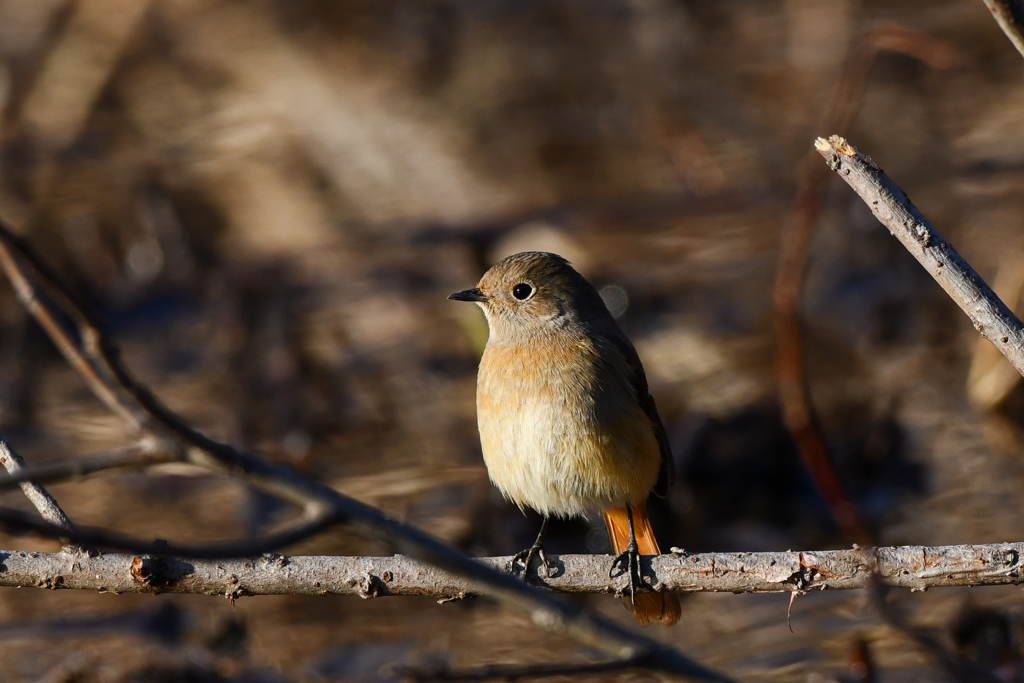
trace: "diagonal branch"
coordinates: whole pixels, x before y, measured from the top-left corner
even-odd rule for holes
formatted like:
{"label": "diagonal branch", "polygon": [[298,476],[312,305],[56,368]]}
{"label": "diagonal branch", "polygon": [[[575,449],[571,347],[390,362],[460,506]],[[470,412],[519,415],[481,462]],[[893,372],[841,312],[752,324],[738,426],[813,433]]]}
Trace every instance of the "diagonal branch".
{"label": "diagonal branch", "polygon": [[868,157],[859,152],[842,137],[833,136],[826,140],[819,137],[814,146],[828,164],[864,201],[875,215],[921,264],[968,316],[977,330],[998,348],[1017,370],[1024,375],[1024,326],[984,281],[922,214],[905,193]]}
{"label": "diagonal branch", "polygon": [[[971,318],[977,328],[1005,354],[1020,372],[1024,366],[1024,330],[1020,322],[977,274],[927,221],[902,190],[891,181],[871,159],[862,155],[841,137],[833,134],[827,141],[821,138],[815,141],[815,150],[826,159],[829,169],[836,172],[860,195],[875,215],[903,244]],[[874,603],[885,622],[908,635],[954,679],[967,682],[996,683],[991,676],[974,668],[954,651],[946,647],[928,631],[911,625],[885,600],[885,585],[894,585],[891,578],[879,569],[874,569],[870,588]],[[1017,341],[1010,345],[1011,337]]]}
{"label": "diagonal branch", "polygon": [[[75,527],[67,515],[50,493],[36,481],[23,477],[17,481],[25,495],[36,508],[43,520],[56,530],[61,530],[57,537],[65,544],[69,543],[68,535],[74,533]],[[11,475],[12,479],[27,471],[26,464],[20,455],[0,436],[0,462]]]}
{"label": "diagonal branch", "polygon": [[[510,607],[526,611],[537,625],[600,649],[617,658],[643,657],[648,668],[697,680],[725,683],[729,679],[695,662],[676,649],[631,630],[582,607],[562,602],[530,587],[506,573],[487,567],[418,529],[394,520],[375,508],[351,498],[284,465],[272,463],[204,435],[157,400],[151,393],[131,376],[101,325],[19,237],[0,227],[0,263],[29,313],[39,322],[71,365],[77,369],[97,396],[132,428],[163,439],[168,437],[184,445],[184,461],[237,477],[304,508],[309,518],[348,525],[365,536],[382,540],[404,553],[466,579],[474,589]],[[79,345],[59,323],[49,301],[42,296],[32,274],[59,298],[64,313],[78,324]],[[18,521],[6,513],[9,523]],[[38,526],[35,520],[20,520]]]}
{"label": "diagonal branch", "polygon": [[1024,56],[1024,0],[983,0],[1002,30],[1020,53]]}
{"label": "diagonal branch", "polygon": [[[145,413],[137,409],[119,387],[113,371],[99,347],[103,335],[99,325],[70,291],[61,285],[57,277],[21,238],[0,223],[0,265],[9,279],[20,302],[49,336],[63,356],[82,377],[93,392],[105,405],[122,418],[133,432],[140,431],[146,419]],[[63,313],[70,313],[76,324],[81,346],[55,312],[46,295],[37,283],[36,278],[40,279],[64,300]]]}

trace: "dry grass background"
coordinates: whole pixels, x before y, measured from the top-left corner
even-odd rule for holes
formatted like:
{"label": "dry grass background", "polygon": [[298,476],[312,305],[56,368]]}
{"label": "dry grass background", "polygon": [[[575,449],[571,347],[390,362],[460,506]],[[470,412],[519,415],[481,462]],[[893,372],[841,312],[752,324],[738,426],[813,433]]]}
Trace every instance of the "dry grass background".
{"label": "dry grass background", "polygon": [[[978,0],[473,0],[0,0],[0,213],[95,303],[136,371],[170,406],[213,434],[289,462],[477,554],[509,553],[529,544],[536,526],[492,491],[480,460],[474,413],[475,363],[487,331],[480,313],[444,300],[507,252],[542,248],[567,255],[622,311],[620,320],[638,347],[674,445],[681,482],[652,512],[665,543],[697,551],[840,547],[842,540],[805,475],[779,418],[774,392],[770,306],[779,233],[793,202],[795,166],[815,136],[849,39],[874,21],[894,21],[949,41],[962,55],[958,69],[937,73],[906,57],[883,55],[874,67],[851,141],[873,156],[1006,299],[1016,303],[1024,277],[1024,64]],[[934,544],[1020,540],[1024,517],[1020,431],[1024,426],[1024,393],[951,302],[845,188],[833,184],[814,247],[805,301],[808,374],[814,399],[844,479],[883,543]],[[589,656],[484,600],[442,606],[420,599],[246,598],[236,603],[192,596],[121,596],[6,589],[0,592],[0,679],[7,681],[382,681],[381,664],[525,662]],[[785,596],[688,595],[681,625],[654,635],[743,680],[865,680],[854,664],[862,640],[885,681],[933,680],[941,676],[907,640],[883,626],[860,595],[817,594],[797,599],[789,633]],[[123,445],[122,425],[96,402],[3,286],[0,290],[0,430],[31,464]],[[257,533],[282,518],[279,505],[228,480],[168,467],[52,487],[75,522],[184,541]],[[1021,678],[1024,600],[1010,587],[940,591],[901,598],[912,615],[1008,682]],[[553,552],[605,551],[603,531],[578,520],[554,526],[549,547]],[[337,530],[289,552],[380,554],[388,548]],[[54,543],[0,535],[3,548],[53,550]],[[162,613],[157,630],[139,625],[138,614],[175,605],[178,622]],[[629,622],[615,599],[594,595],[587,604]]]}

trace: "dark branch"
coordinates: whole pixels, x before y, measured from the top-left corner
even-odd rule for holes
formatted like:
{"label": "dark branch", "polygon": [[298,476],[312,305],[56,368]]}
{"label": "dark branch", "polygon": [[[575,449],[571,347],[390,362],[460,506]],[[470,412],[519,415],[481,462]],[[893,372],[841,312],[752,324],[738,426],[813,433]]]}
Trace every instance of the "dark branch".
{"label": "dark branch", "polygon": [[172,544],[165,541],[147,541],[126,536],[104,529],[77,526],[69,529],[50,523],[24,512],[7,508],[0,508],[0,526],[15,532],[31,532],[55,538],[66,538],[75,543],[141,554],[154,554],[201,559],[218,559],[256,556],[282,549],[311,537],[340,522],[339,518],[328,515],[300,521],[293,526],[277,533],[261,538],[226,541],[208,545],[190,545]]}
{"label": "dark branch", "polygon": [[394,672],[409,681],[427,681],[468,682],[498,680],[513,681],[528,678],[532,679],[553,677],[590,675],[645,667],[642,658],[627,658],[627,659],[587,663],[542,664],[521,666],[511,665],[490,665],[474,669],[452,670],[447,668],[427,669],[401,668]]}
{"label": "dark branch", "polygon": [[113,469],[147,467],[153,465],[181,461],[180,449],[174,449],[171,444],[143,444],[138,445],[101,454],[45,464],[19,470],[6,476],[0,475],[0,490],[8,489],[26,482],[47,483],[79,477]]}
{"label": "dark branch", "polygon": [[966,683],[1001,683],[999,678],[965,660],[954,650],[945,645],[935,632],[909,623],[899,611],[898,606],[887,600],[888,587],[878,575],[873,575],[869,588],[872,599],[881,617],[888,625],[910,637],[922,651],[926,653],[954,680]]}
{"label": "dark branch", "polygon": [[[578,606],[567,604],[532,588],[505,573],[491,569],[421,531],[390,518],[377,509],[346,496],[285,466],[274,464],[207,437],[161,403],[127,371],[114,346],[97,321],[24,242],[8,230],[0,228],[0,262],[24,306],[48,334],[71,365],[77,369],[97,396],[132,428],[162,438],[173,438],[185,445],[185,462],[229,473],[284,499],[302,505],[311,518],[349,525],[367,537],[385,541],[402,552],[466,579],[474,588],[510,606],[529,612],[534,622],[552,632],[561,633],[619,658],[644,656],[649,668],[698,680],[724,682],[730,680],[688,658],[679,651]],[[66,313],[78,326],[80,345],[67,333],[39,291],[25,264],[60,298]],[[103,545],[131,540],[95,532],[94,544]],[[3,517],[13,525],[28,521],[6,511]]]}

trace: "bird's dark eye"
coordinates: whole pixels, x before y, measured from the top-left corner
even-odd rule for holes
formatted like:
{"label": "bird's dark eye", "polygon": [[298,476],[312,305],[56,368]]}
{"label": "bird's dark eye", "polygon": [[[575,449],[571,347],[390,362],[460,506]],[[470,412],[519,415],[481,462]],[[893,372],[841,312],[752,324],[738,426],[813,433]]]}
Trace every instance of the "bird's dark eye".
{"label": "bird's dark eye", "polygon": [[519,300],[527,300],[533,292],[533,287],[526,283],[519,283],[512,288],[512,293],[515,298]]}

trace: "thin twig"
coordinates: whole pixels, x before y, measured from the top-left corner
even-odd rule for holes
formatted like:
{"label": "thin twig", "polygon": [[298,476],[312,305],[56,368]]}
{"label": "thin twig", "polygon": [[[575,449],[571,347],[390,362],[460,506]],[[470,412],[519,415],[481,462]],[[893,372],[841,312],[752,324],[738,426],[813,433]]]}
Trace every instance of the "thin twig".
{"label": "thin twig", "polygon": [[181,461],[181,451],[166,442],[158,443],[151,440],[145,440],[138,445],[95,455],[43,464],[35,467],[19,469],[6,476],[0,475],[0,490],[11,488],[29,481],[40,483],[60,481],[115,469],[148,467],[154,465]]}
{"label": "thin twig", "polygon": [[62,533],[57,536],[66,546],[69,542],[68,535],[74,533],[75,529],[70,519],[51,494],[38,482],[23,476],[27,470],[25,463],[21,456],[0,435],[0,462],[10,475],[9,479],[19,479],[18,484],[26,496],[35,507],[43,519],[56,529],[60,529]]}
{"label": "thin twig", "polygon": [[[240,542],[235,547],[221,546],[210,560],[193,557],[178,560],[175,553],[186,548],[159,544],[140,544],[132,553],[70,558],[62,554],[0,551],[0,586],[39,586],[122,592],[146,592],[159,587],[160,591],[197,594],[280,595],[428,596],[444,600],[479,594],[471,581],[408,556],[364,557],[263,555],[232,559],[226,552],[245,549]],[[915,591],[946,587],[1024,584],[1024,542],[933,547],[917,546],[794,552],[674,554],[642,557],[644,575],[653,577],[655,589],[679,592],[783,593],[861,589],[869,586],[873,564],[885,585]],[[608,579],[609,555],[548,555],[554,575],[542,579],[532,570],[528,580],[550,592],[611,594],[623,591],[624,581]],[[479,558],[480,565],[496,571],[506,571],[511,557]]]}
{"label": "thin twig", "polygon": [[1024,0],[984,0],[984,2],[1001,28],[1019,52],[1024,56]]}
{"label": "thin twig", "polygon": [[1024,374],[1024,326],[985,282],[923,215],[902,190],[868,157],[859,152],[842,137],[833,136],[827,140],[820,138],[815,142],[815,147],[831,169],[853,188],[874,214],[907,249],[969,317],[977,330],[998,348],[1018,371]]}
{"label": "thin twig", "polygon": [[[529,612],[534,622],[553,633],[561,633],[619,658],[643,656],[649,668],[697,680],[725,682],[730,679],[693,661],[674,648],[619,625],[591,611],[555,599],[528,586],[508,574],[489,568],[425,533],[388,517],[377,509],[346,496],[283,465],[274,464],[205,436],[160,402],[130,374],[100,324],[21,239],[8,230],[0,228],[0,265],[9,277],[26,309],[39,321],[71,365],[80,371],[89,386],[105,404],[125,419],[128,425],[162,438],[175,438],[186,445],[184,461],[210,469],[224,471],[304,508],[309,518],[348,525],[368,537],[388,542],[399,551],[467,579],[474,589],[514,608]],[[25,264],[60,298],[66,314],[78,323],[81,344],[76,344],[56,320],[48,302],[41,298]],[[15,516],[5,513],[8,522],[17,523]],[[117,541],[114,537],[102,537],[95,541]]]}
{"label": "thin twig", "polygon": [[[105,405],[121,417],[133,432],[140,432],[146,419],[145,413],[134,408],[120,393],[109,368],[105,367],[103,355],[83,353],[83,349],[95,346],[95,339],[103,337],[99,327],[87,314],[82,313],[85,309],[68,289],[64,287],[41,259],[37,257],[24,241],[0,223],[0,265],[8,277],[20,302],[51,339],[65,358],[82,377],[93,392]],[[61,310],[79,313],[73,316],[78,326],[81,347],[57,317],[29,269],[20,260],[27,261],[38,276],[65,299],[67,304]]]}
{"label": "thin twig", "polygon": [[[830,175],[810,150],[798,167],[796,201],[791,215],[781,234],[778,266],[773,301],[773,324],[776,341],[776,380],[783,417],[813,482],[827,503],[845,538],[851,543],[865,545],[869,538],[869,532],[835,471],[827,444],[819,428],[809,392],[803,364],[802,324],[800,310],[812,242],[818,222],[822,192]],[[957,51],[949,44],[919,31],[893,23],[881,23],[873,26],[851,42],[832,97],[820,121],[823,129],[844,132],[850,127],[861,105],[872,65],[880,52],[887,51],[908,55],[936,69],[950,68],[961,61]],[[874,556],[865,555],[865,562],[876,586],[883,586],[882,570]],[[958,657],[950,651],[936,657],[942,666]],[[790,610],[799,591],[791,594]],[[906,625],[889,621],[895,629]]]}
{"label": "thin twig", "polygon": [[578,676],[620,671],[644,667],[644,663],[639,657],[600,662],[523,665],[490,665],[473,669],[455,670],[444,668],[400,668],[393,672],[407,681],[419,682],[423,681],[470,682],[495,680],[514,681],[526,678],[533,679],[567,676]]}

